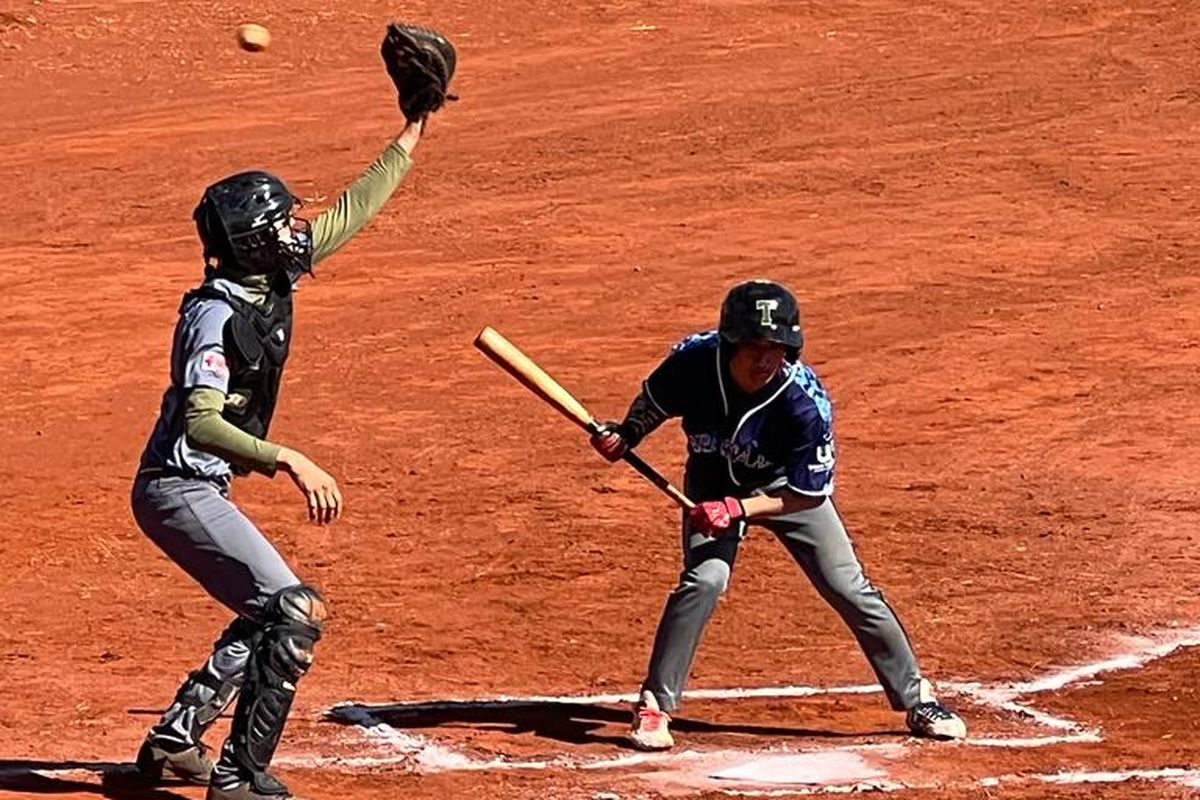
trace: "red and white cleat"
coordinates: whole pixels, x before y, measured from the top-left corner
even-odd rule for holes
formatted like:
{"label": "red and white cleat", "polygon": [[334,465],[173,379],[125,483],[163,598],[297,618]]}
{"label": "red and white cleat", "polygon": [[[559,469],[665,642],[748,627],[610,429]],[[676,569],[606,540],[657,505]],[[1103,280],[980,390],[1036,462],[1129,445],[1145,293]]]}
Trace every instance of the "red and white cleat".
{"label": "red and white cleat", "polygon": [[638,704],[634,705],[632,726],[627,738],[633,746],[639,750],[652,751],[668,750],[674,746],[674,741],[669,729],[670,715],[661,710],[654,695],[648,691],[642,691]]}

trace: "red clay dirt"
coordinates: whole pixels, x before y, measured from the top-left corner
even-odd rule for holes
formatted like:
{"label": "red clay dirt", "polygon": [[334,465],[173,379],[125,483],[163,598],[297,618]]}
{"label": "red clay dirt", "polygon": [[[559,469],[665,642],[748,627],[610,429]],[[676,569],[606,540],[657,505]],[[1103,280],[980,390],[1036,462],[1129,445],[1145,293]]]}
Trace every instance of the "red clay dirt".
{"label": "red clay dirt", "polygon": [[[474,333],[491,323],[523,347],[601,416],[616,416],[671,341],[708,325],[732,282],[765,274],[790,283],[803,301],[810,360],[831,388],[840,420],[840,503],[869,571],[902,615],[929,675],[945,681],[1016,682],[1120,652],[1122,636],[1188,630],[1200,623],[1199,475],[1200,281],[1196,252],[1200,8],[1178,3],[902,2],[510,2],[259,4],[275,44],[258,55],[237,50],[232,32],[248,11],[235,3],[0,1],[0,342],[0,484],[0,608],[0,797],[201,797],[199,789],[136,790],[118,782],[147,726],[226,621],[226,615],[137,532],[126,507],[130,480],[164,385],[176,302],[201,274],[189,211],[206,183],[239,168],[275,169],[319,209],[360,172],[402,125],[376,46],[386,20],[396,13],[440,27],[460,44],[460,101],[434,119],[409,182],[380,218],[304,287],[277,434],[333,470],[347,492],[347,517],[327,530],[306,525],[301,499],[285,481],[246,480],[236,495],[305,576],[328,593],[336,620],[302,689],[281,756],[294,787],[314,797],[720,797],[721,788],[654,781],[655,768],[418,772],[410,762],[365,767],[333,760],[387,752],[354,727],[322,719],[333,703],[631,692],[640,680],[657,616],[678,568],[674,509],[628,469],[605,466],[575,430],[471,349]],[[912,743],[878,695],[688,704],[680,738],[695,749],[880,745],[903,797],[1180,797],[1196,790],[1160,781],[1045,786],[1033,774],[1198,767],[1197,653],[1187,651],[1038,698],[1038,706],[1101,731],[1103,741],[1024,749]],[[695,667],[694,688],[862,684],[873,679],[851,638],[774,542],[753,534]],[[445,720],[412,733],[486,757],[611,758],[624,755],[619,704],[562,730]],[[979,734],[1047,731],[955,696]],[[645,446],[647,458],[678,476],[682,442],[673,428]]]}

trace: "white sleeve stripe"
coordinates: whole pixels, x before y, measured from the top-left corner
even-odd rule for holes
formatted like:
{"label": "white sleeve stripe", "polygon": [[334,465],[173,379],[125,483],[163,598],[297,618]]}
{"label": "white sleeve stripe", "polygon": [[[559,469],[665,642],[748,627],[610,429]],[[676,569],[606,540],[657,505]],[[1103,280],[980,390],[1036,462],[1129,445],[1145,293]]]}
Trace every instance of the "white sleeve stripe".
{"label": "white sleeve stripe", "polygon": [[649,381],[643,381],[643,392],[649,400],[663,417],[668,417],[670,416],[662,407],[653,396],[649,388]]}

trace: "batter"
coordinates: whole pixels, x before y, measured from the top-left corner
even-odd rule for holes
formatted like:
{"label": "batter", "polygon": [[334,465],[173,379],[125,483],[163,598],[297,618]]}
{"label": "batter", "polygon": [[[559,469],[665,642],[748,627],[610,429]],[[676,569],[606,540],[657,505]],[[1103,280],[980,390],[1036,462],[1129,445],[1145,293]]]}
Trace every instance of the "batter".
{"label": "batter", "polygon": [[670,714],[677,709],[704,630],[729,582],[740,545],[749,524],[761,525],[775,534],[822,596],[849,626],[876,674],[893,709],[905,711],[908,728],[916,735],[949,740],[966,737],[965,722],[935,698],[929,681],[923,678],[906,632],[879,590],[866,578],[833,500],[836,453],[833,410],[828,394],[813,370],[799,359],[803,344],[799,305],[790,291],[778,283],[758,280],[733,287],[722,304],[718,330],[694,335],[680,342],[646,380],[622,423],[606,423],[591,443],[606,458],[613,462],[671,417],[681,417],[688,448],[684,491],[699,504],[685,517],[682,528],[683,572],[668,600],[656,633],[647,676],[634,711],[630,742],[642,750],[667,750],[675,744],[669,728]]}

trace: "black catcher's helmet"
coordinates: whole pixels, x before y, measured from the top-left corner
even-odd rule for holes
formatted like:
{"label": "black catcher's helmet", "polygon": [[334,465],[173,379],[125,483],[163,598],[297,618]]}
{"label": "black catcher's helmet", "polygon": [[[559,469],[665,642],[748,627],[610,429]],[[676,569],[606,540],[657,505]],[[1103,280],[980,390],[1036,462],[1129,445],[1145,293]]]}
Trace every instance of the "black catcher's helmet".
{"label": "black catcher's helmet", "polygon": [[799,306],[793,294],[781,284],[766,280],[753,280],[735,286],[725,298],[720,312],[719,335],[726,341],[734,344],[757,341],[774,342],[788,347],[787,359],[794,362],[803,346],[803,338]]}
{"label": "black catcher's helmet", "polygon": [[217,258],[225,265],[252,274],[272,273],[278,270],[311,271],[312,244],[306,222],[292,219],[292,213],[300,204],[280,178],[262,171],[250,171],[229,176],[208,187],[193,214],[204,250],[204,259]]}

